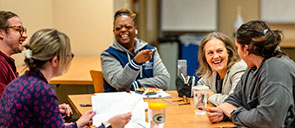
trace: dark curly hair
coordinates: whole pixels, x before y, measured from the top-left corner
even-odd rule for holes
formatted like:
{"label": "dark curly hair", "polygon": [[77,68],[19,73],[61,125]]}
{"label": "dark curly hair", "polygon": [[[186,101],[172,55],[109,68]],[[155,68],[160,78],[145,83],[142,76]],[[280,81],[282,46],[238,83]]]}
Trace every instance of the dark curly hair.
{"label": "dark curly hair", "polygon": [[287,55],[285,53],[277,49],[278,46],[282,39],[283,35],[282,31],[278,30],[271,30],[264,21],[255,20],[246,23],[240,26],[240,27],[237,31],[237,35],[236,39],[239,44],[241,44],[242,48],[246,45],[248,45],[248,49],[249,53],[255,54],[255,55],[264,57],[265,58],[269,58],[274,56],[278,56],[279,57],[283,55]]}
{"label": "dark curly hair", "polygon": [[133,21],[135,25],[135,22],[136,14],[131,11],[127,10],[129,9],[122,8],[118,10],[117,10],[114,16],[114,24],[115,24],[116,19],[120,17],[121,16],[127,16],[131,18]]}

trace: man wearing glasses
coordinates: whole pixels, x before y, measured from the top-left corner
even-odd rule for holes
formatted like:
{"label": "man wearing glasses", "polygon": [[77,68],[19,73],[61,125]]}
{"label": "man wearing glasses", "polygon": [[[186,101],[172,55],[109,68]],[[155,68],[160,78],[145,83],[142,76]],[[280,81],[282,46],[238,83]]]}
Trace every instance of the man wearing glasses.
{"label": "man wearing glasses", "polygon": [[8,11],[0,11],[0,99],[5,88],[8,83],[16,78],[17,76],[16,68],[15,63],[13,58],[10,57],[14,54],[19,53],[23,50],[22,42],[23,43],[27,37],[26,33],[26,29],[24,28],[21,20],[15,13]]}

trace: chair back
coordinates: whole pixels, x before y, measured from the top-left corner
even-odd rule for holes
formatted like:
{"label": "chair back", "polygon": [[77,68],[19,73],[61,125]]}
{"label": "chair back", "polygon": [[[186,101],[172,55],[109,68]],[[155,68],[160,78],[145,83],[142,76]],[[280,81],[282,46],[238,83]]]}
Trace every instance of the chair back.
{"label": "chair back", "polygon": [[93,82],[93,85],[95,93],[103,93],[104,91],[104,82],[103,78],[102,71],[94,70],[90,70],[91,77]]}

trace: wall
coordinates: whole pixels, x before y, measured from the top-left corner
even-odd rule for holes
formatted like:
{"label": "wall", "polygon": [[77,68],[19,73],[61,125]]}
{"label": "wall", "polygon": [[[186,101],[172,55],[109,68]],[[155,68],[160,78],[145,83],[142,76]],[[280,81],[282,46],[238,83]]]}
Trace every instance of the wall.
{"label": "wall", "polygon": [[113,9],[113,0],[89,0],[85,1],[75,0],[54,0],[53,3],[53,26],[58,29],[66,33],[70,37],[72,44],[72,51],[77,55],[98,55],[109,46],[110,46],[113,40],[112,26],[113,20],[112,21]]}
{"label": "wall", "polygon": [[240,6],[241,8],[241,14],[244,21],[245,22],[252,20],[256,20],[259,19],[259,0],[219,0],[218,3],[219,1],[218,12],[219,10],[218,17],[218,30],[228,35],[229,36],[233,37],[233,26],[235,21],[237,17],[237,7]]}
{"label": "wall", "polygon": [[[295,35],[294,37],[295,33],[295,23],[291,24],[290,23],[288,24],[270,24],[268,25],[272,28],[270,29],[278,29],[283,31],[284,35],[284,39],[287,40],[295,40]],[[293,42],[294,43],[295,45],[295,42]]]}
{"label": "wall", "polygon": [[132,0],[115,0],[114,3],[114,12],[115,12],[120,9],[122,8],[126,8],[130,10],[131,10],[131,6],[130,6],[132,2]]}
{"label": "wall", "polygon": [[[87,2],[78,0],[13,0],[0,0],[0,10],[9,10],[14,12],[20,16],[22,20],[25,27],[28,28],[28,34],[29,38],[25,42],[25,44],[29,40],[33,33],[40,29],[45,28],[55,28],[67,34],[71,38],[71,42],[72,50],[76,55],[98,55],[105,49],[110,46],[113,40],[112,26],[113,20],[113,9],[114,7],[113,0],[87,0]],[[23,64],[23,57],[19,54],[12,56],[16,59],[16,64],[19,65]]]}
{"label": "wall", "polygon": [[[233,35],[233,25],[236,19],[237,15],[237,8],[239,5],[242,9],[242,17],[245,23],[246,22],[252,20],[256,20],[260,19],[260,0],[219,0],[219,6],[218,22],[219,20],[218,27],[219,31],[231,36]],[[283,24],[278,24],[280,23],[274,24],[268,23],[269,27],[273,29],[279,29],[283,31],[285,40],[295,40],[295,23]]]}

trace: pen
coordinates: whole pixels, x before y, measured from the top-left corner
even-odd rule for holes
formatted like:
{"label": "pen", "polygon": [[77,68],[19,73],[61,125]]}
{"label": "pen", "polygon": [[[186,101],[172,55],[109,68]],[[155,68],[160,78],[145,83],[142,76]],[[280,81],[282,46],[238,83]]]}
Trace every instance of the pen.
{"label": "pen", "polygon": [[172,102],[179,102],[184,100],[181,99],[179,100],[172,100]]}
{"label": "pen", "polygon": [[137,123],[138,125],[144,128],[147,128],[145,126],[139,123]]}
{"label": "pen", "polygon": [[187,103],[178,104],[179,106],[184,105],[189,105],[191,103],[189,102],[185,102]]}
{"label": "pen", "polygon": [[85,107],[92,106],[92,104],[80,104],[81,107]]}
{"label": "pen", "polygon": [[[151,49],[147,49],[150,50],[153,52],[157,49],[155,48]],[[148,51],[147,51],[142,54],[147,55],[148,55]]]}

